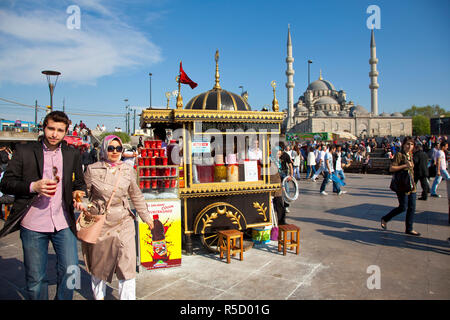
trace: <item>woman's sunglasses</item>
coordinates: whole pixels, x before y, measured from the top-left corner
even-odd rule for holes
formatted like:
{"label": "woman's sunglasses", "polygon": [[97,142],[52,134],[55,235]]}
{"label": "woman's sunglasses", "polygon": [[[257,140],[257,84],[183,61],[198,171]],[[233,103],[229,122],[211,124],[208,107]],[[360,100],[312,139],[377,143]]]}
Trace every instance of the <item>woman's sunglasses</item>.
{"label": "woman's sunglasses", "polygon": [[108,146],[107,149],[108,152],[114,152],[115,149],[118,152],[122,152],[123,148],[122,146],[118,146],[116,147],[112,146]]}

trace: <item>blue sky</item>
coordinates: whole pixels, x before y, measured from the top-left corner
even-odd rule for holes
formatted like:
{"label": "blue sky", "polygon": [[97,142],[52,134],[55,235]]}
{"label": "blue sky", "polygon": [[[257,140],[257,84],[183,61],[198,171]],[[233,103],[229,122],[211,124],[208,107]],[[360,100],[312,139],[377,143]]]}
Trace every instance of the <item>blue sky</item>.
{"label": "blue sky", "polygon": [[[271,105],[272,96],[271,80],[277,81],[277,98],[282,109],[286,108],[286,53],[287,25],[291,25],[295,76],[294,100],[302,95],[307,85],[307,60],[311,58],[311,81],[317,80],[321,68],[324,78],[347,92],[347,99],[370,109],[369,72],[369,53],[370,31],[365,24],[370,15],[366,10],[372,4],[380,7],[381,29],[375,31],[379,77],[379,112],[403,111],[413,105],[438,104],[449,111],[450,105],[450,73],[449,60],[450,2],[446,0],[417,1],[335,0],[312,1],[156,0],[101,1],[89,0],[2,0],[0,4],[0,97],[33,106],[36,99],[41,106],[49,105],[49,93],[46,81],[40,71],[49,69],[61,71],[54,95],[54,109],[61,109],[64,98],[66,110],[75,123],[82,119],[91,127],[103,123],[110,129],[119,126],[124,129],[125,98],[131,106],[146,107],[150,102],[150,84],[148,72],[152,73],[152,106],[166,106],[165,92],[178,89],[175,80],[181,59],[185,71],[199,86],[193,90],[188,85],[181,85],[184,103],[199,93],[209,90],[214,86],[215,61],[214,55],[217,48],[220,52],[219,64],[222,88],[237,93],[241,92],[240,85],[249,93],[249,102],[253,109],[260,109],[265,105]],[[34,110],[0,101],[0,118],[34,120]],[[80,29],[68,30],[66,22],[70,15],[65,10],[71,5],[77,5],[81,12]],[[79,114],[101,114],[97,118]],[[39,119],[46,114],[40,110]],[[175,99],[170,104],[174,107]]]}

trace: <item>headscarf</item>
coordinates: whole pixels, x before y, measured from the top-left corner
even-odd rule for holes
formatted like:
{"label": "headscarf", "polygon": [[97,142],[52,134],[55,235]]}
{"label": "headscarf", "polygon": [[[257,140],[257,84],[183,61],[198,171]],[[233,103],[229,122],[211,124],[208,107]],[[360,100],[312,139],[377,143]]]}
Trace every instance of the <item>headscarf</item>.
{"label": "headscarf", "polygon": [[107,135],[103,140],[102,145],[100,151],[100,160],[102,160],[108,163],[113,166],[121,163],[121,161],[115,162],[116,163],[109,161],[108,157],[108,153],[107,149],[110,142],[114,140],[117,140],[123,148],[123,145],[121,140],[118,136],[114,135]]}

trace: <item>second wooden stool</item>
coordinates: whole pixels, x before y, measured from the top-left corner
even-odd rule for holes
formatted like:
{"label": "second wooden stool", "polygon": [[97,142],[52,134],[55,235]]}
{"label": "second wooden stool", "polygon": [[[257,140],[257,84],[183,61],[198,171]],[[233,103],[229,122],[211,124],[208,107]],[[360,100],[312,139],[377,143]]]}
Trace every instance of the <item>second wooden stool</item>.
{"label": "second wooden stool", "polygon": [[[278,244],[278,249],[279,253],[283,248],[283,255],[286,255],[286,250],[295,247],[296,249],[296,253],[298,256],[299,252],[300,230],[300,228],[295,225],[291,224],[286,224],[288,225],[279,225]],[[290,239],[287,238],[290,233]]]}
{"label": "second wooden stool", "polygon": [[[230,263],[230,254],[234,256],[238,251],[240,254],[240,260],[243,260],[243,233],[237,230],[232,229],[230,230],[223,230],[218,232],[218,248],[220,251],[220,259],[223,259],[224,252],[226,252],[227,258],[227,263]],[[239,239],[240,247],[236,246],[236,240]]]}

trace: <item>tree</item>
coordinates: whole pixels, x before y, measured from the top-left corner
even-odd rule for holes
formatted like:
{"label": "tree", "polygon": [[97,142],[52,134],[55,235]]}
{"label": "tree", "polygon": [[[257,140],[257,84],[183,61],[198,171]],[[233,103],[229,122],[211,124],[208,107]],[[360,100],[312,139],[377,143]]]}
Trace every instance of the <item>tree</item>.
{"label": "tree", "polygon": [[409,109],[405,110],[402,114],[405,116],[409,116],[413,117],[419,115],[427,117],[428,119],[441,116],[442,115],[446,116],[450,116],[450,112],[442,108],[438,105],[429,105],[421,107],[419,107],[414,105]]}
{"label": "tree", "polygon": [[430,119],[427,117],[423,115],[417,115],[412,118],[413,135],[417,136],[428,135],[431,133],[430,126]]}
{"label": "tree", "polygon": [[129,135],[127,133],[123,132],[105,132],[101,134],[99,138],[102,142],[103,140],[103,138],[109,135],[115,135],[119,137],[122,141],[122,143],[127,143],[131,141],[131,139]]}

